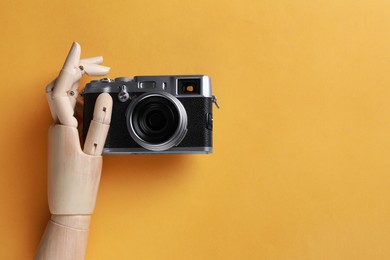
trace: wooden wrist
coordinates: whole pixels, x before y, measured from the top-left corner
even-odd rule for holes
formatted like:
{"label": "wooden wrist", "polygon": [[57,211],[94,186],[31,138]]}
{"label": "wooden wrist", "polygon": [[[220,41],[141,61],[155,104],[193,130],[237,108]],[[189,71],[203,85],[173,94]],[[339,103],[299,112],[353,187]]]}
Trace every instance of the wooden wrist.
{"label": "wooden wrist", "polygon": [[53,214],[51,217],[51,221],[55,223],[56,224],[75,229],[82,230],[89,230],[90,223],[91,219],[91,215],[57,215]]}
{"label": "wooden wrist", "polygon": [[84,259],[86,251],[88,239],[91,215],[52,215],[51,219],[48,224],[40,243],[38,250],[34,259],[41,260],[45,259],[74,260],[80,260]]}

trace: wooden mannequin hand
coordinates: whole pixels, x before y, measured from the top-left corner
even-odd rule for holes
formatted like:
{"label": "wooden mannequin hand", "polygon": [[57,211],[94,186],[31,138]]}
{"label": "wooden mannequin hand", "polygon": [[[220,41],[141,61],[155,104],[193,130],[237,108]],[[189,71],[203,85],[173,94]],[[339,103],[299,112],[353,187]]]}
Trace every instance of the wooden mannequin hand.
{"label": "wooden mannequin hand", "polygon": [[36,255],[35,259],[83,259],[85,254],[88,236],[90,217],[94,210],[100,178],[102,165],[102,152],[109,128],[112,109],[112,99],[109,94],[103,93],[97,98],[93,118],[85,142],[83,151],[81,148],[76,119],[74,115],[77,93],[80,79],[84,73],[91,75],[106,75],[110,68],[98,65],[103,61],[102,57],[80,60],[80,45],[74,42],[59,76],[45,89],[54,123],[49,129],[48,192],[49,207],[52,217],[47,226]]}

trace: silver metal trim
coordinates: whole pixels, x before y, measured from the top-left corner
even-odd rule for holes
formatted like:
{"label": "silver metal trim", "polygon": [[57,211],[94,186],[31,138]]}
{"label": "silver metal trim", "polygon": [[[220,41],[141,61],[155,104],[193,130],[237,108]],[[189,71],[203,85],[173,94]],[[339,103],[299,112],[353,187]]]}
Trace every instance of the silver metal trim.
{"label": "silver metal trim", "polygon": [[202,95],[205,97],[212,97],[212,91],[211,84],[211,80],[209,76],[202,76]]}
{"label": "silver metal trim", "polygon": [[[177,145],[182,141],[185,136],[187,132],[187,128],[188,120],[186,111],[184,107],[180,101],[175,97],[168,93],[163,92],[159,93],[146,93],[140,96],[133,102],[129,106],[126,112],[127,127],[130,135],[136,143],[148,150],[158,152],[164,151],[169,149]],[[178,110],[179,118],[179,124],[175,132],[170,139],[162,143],[158,144],[152,144],[143,140],[143,139],[136,134],[132,121],[132,117],[134,109],[142,100],[152,97],[157,97],[161,97],[167,99],[173,103]]]}
{"label": "silver metal trim", "polygon": [[103,154],[106,155],[119,155],[140,154],[211,154],[213,151],[212,147],[174,147],[170,149],[165,151],[152,151],[146,150],[142,148],[104,148],[103,150]]}
{"label": "silver metal trim", "polygon": [[106,83],[109,83],[115,81],[113,79],[107,78],[103,78],[99,81]]}
{"label": "silver metal trim", "polygon": [[[92,81],[85,86],[84,90],[84,94],[108,92],[109,93],[120,93],[120,85],[126,85],[127,91],[128,93],[137,92],[146,92],[144,91],[169,93],[175,96],[191,98],[192,97],[212,97],[212,93],[211,78],[206,75],[170,75],[166,76],[137,76],[133,78],[116,78],[119,80],[113,80],[105,78],[98,81]],[[182,95],[177,95],[177,79],[201,79],[201,91],[200,95],[198,94],[188,95],[190,94]],[[152,89],[142,89],[138,88],[138,84],[143,81],[156,81],[156,88]]]}

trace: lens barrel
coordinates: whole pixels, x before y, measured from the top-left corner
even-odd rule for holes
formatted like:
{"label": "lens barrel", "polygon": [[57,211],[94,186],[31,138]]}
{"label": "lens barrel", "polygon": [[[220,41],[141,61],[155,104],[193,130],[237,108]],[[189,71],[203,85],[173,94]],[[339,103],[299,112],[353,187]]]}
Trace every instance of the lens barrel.
{"label": "lens barrel", "polygon": [[175,97],[168,93],[147,93],[140,96],[130,104],[126,114],[127,114],[127,125],[129,133],[131,136],[138,144],[146,149],[153,151],[163,151],[179,144],[184,137],[187,131],[187,115],[185,109],[180,101]]}

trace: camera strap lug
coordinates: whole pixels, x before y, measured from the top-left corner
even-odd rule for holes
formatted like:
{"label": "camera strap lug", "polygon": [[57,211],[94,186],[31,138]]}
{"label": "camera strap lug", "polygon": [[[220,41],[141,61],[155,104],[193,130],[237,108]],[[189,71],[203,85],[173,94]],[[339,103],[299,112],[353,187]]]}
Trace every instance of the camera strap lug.
{"label": "camera strap lug", "polygon": [[212,101],[216,106],[219,110],[220,108],[220,107],[217,101],[217,97],[213,95],[212,97]]}

